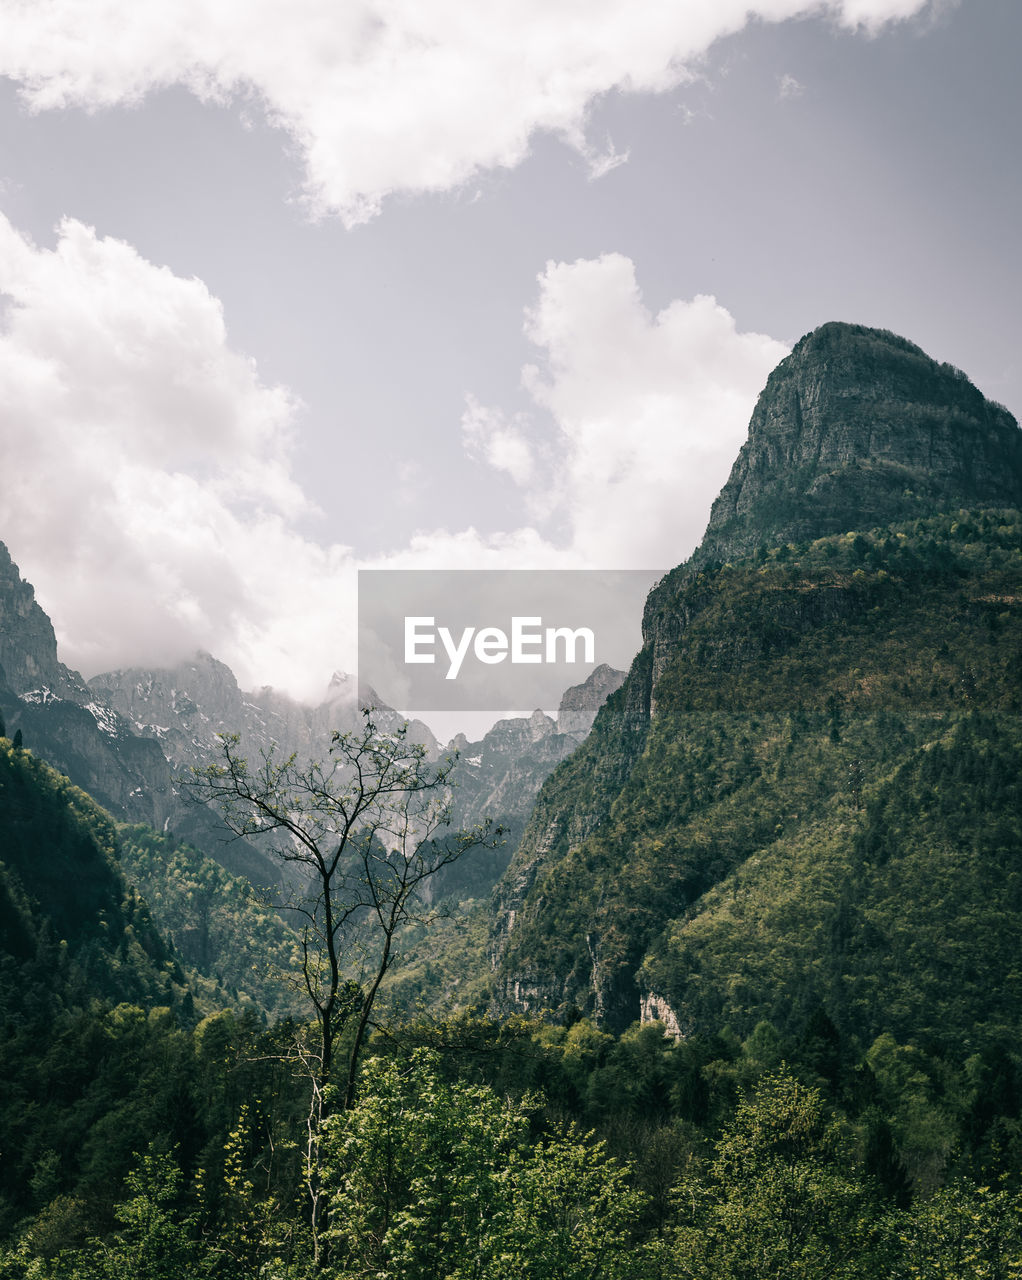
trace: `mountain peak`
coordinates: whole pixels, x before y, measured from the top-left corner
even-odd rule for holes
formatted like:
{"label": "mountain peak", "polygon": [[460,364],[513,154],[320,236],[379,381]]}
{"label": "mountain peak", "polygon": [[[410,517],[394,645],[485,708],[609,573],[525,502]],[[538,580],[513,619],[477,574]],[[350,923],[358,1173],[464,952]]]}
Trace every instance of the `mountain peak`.
{"label": "mountain peak", "polygon": [[599,664],[583,683],[569,688],[562,697],[557,718],[558,732],[576,737],[580,741],[590,732],[597,713],[609,696],[625,681],[626,673],[612,668],[607,664]]}
{"label": "mountain peak", "polygon": [[805,336],[772,372],[754,410],[747,439],[713,508],[704,539],[692,558],[696,565],[748,556],[759,547],[806,541],[830,534],[866,528],[964,506],[1011,507],[1022,505],[1022,432],[1006,408],[986,399],[959,368],[935,361],[913,343],[889,331],[830,321]]}
{"label": "mountain peak", "polygon": [[22,577],[6,546],[0,541],[0,665],[12,690],[20,695],[30,690],[46,688],[61,697],[78,698],[83,691],[82,681],[77,672],[71,672],[59,661],[55,633],[50,619],[36,600],[33,586]]}

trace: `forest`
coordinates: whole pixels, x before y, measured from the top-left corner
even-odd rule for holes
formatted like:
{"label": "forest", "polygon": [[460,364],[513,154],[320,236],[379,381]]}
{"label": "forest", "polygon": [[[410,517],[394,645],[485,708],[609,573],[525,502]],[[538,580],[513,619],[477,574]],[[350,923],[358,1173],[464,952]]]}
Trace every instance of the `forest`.
{"label": "forest", "polygon": [[[420,776],[426,803],[442,798],[444,773],[393,735],[352,744],[374,779],[398,769],[395,790],[351,789],[350,774],[249,771],[242,761],[211,762],[205,783],[227,785],[236,830],[252,830],[253,796],[294,848],[297,782],[310,797],[305,849],[342,849],[327,889],[345,921],[324,919],[325,898],[308,897],[299,923],[172,834],[119,823],[23,745],[0,736],[0,1274],[13,1280],[143,1280],[596,1278],[998,1280],[1022,1276],[1022,986],[1018,942],[1022,908],[1022,733],[1019,684],[1022,529],[1017,512],[974,511],[772,549],[739,564],[710,564],[667,585],[681,600],[700,599],[626,783],[615,775],[605,823],[545,873],[537,907],[513,939],[517,957],[568,975],[585,967],[578,948],[591,909],[617,921],[615,963],[636,992],[657,992],[679,1022],[607,1019],[584,989],[548,1015],[501,1010],[490,954],[497,896],[425,904],[413,883],[383,929],[396,865],[428,874],[498,834],[443,835],[443,806],[408,824],[407,797]],[[834,590],[845,603],[796,637],[785,601]],[[579,763],[564,762],[545,786],[539,806],[579,802]],[[400,822],[419,861],[393,857]],[[627,691],[601,711],[604,742]],[[329,1009],[331,1068],[325,1070],[324,1009]]]}

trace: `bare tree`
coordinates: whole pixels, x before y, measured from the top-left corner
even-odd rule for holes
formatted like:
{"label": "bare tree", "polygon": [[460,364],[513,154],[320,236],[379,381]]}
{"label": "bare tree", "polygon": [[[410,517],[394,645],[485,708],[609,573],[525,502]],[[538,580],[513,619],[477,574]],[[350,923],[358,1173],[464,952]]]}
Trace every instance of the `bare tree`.
{"label": "bare tree", "polygon": [[[327,761],[303,763],[294,755],[278,761],[271,749],[255,768],[242,756],[238,735],[220,735],[221,757],[195,775],[193,794],[219,807],[229,828],[238,836],[273,838],[275,855],[293,869],[295,888],[283,906],[297,913],[301,921],[302,981],[318,1023],[318,1044],[308,1065],[313,1087],[306,1165],[314,1238],[318,1243],[323,1205],[318,1176],[318,1136],[335,1095],[346,1110],[354,1102],[359,1058],[383,980],[395,961],[398,929],[427,910],[422,891],[426,881],[474,847],[494,847],[502,833],[489,825],[467,831],[450,831],[450,784],[456,756],[431,764],[424,746],[408,741],[407,727],[381,734],[367,708],[359,731],[334,734]],[[335,1064],[341,1034],[355,1021],[344,1064]]]}

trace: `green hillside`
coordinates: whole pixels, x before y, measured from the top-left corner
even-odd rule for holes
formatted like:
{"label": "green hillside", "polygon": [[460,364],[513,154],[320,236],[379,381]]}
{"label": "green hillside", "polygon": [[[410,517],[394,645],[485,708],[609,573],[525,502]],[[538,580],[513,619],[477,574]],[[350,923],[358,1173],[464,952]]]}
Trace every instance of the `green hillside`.
{"label": "green hillside", "polygon": [[142,894],[162,935],[168,939],[188,971],[217,984],[236,1006],[248,1005],[271,1018],[295,1015],[302,1010],[302,1002],[296,993],[301,961],[297,935],[283,922],[266,899],[247,880],[229,873],[218,863],[187,843],[137,824],[118,826],[118,860],[126,877]]}
{"label": "green hillside", "polygon": [[[265,964],[290,963],[294,954],[287,931],[267,910],[252,907],[238,882],[191,850],[141,828],[120,828],[91,798],[27,750],[0,736],[0,1071],[4,1084],[0,1107],[0,1238],[35,1213],[34,1248],[65,1247],[113,1224],[112,1207],[125,1177],[152,1143],[193,1166],[207,1150],[215,1168],[222,1164],[225,1137],[238,1116],[239,1099],[271,1089],[272,1068],[252,1066],[288,1028],[263,1033],[262,992],[282,1006],[288,990],[266,975]],[[206,952],[187,965],[166,940],[165,926],[179,923],[183,934],[200,917],[207,920]],[[132,878],[151,875],[157,909],[152,913]],[[292,1088],[289,1071],[273,1088],[286,1109]]]}
{"label": "green hillside", "polygon": [[13,747],[8,739],[0,737],[0,927],[8,985],[21,994],[37,972],[45,982],[48,998],[68,1007],[87,1006],[92,999],[178,1006],[189,997],[181,967],[155,928],[148,907],[126,881],[119,863],[117,825],[92,799],[27,750]]}
{"label": "green hillside", "polygon": [[1018,1027],[1022,1010],[1014,948],[1022,921],[1017,876],[1022,859],[1018,787],[1022,725],[1022,530],[1017,512],[978,510],[780,549],[717,570],[677,571],[660,587],[656,608],[687,623],[653,687],[655,710],[643,748],[618,790],[609,806],[590,761],[610,772],[628,686],[612,698],[584,755],[569,760],[539,799],[533,832],[604,802],[600,825],[536,873],[502,955],[505,1000],[514,981],[531,983],[563,1017],[573,1006],[621,1029],[638,1016],[641,996],[660,996],[687,1032],[726,1024],[744,1036],[764,1017],[793,1032],[821,1004],[843,1032],[868,1041],[883,1030],[948,1040]]}
{"label": "green hillside", "polygon": [[179,1071],[183,1038],[178,1024],[196,1019],[194,1000],[179,964],[154,927],[147,906],[125,880],[116,860],[117,840],[114,823],[90,798],[29,753],[0,738],[0,929],[4,954],[0,964],[0,1072],[5,1084],[0,1120],[4,1140],[0,1173],[0,1229],[6,1233],[29,1207],[39,1209],[73,1188],[83,1195],[100,1195],[108,1182],[130,1168],[132,1154],[154,1134],[179,1131],[178,1107],[185,1076]]}

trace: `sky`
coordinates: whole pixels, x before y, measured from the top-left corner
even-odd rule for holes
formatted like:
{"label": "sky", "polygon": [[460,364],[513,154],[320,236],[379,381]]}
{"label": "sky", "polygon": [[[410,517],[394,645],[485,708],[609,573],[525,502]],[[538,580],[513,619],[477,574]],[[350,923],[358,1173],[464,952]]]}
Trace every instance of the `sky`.
{"label": "sky", "polygon": [[32,0],[0,1],[0,537],[55,623],[62,659],[88,676],[120,666],[169,664],[203,648],[230,664],[245,689],[270,684],[311,700],[355,661],[357,568],[669,569],[692,553],[736,454],[766,376],[802,334],[831,319],[888,327],[965,370],[983,392],[1021,414],[1022,168],[1020,158],[1022,7],[1014,0],[476,0]]}

